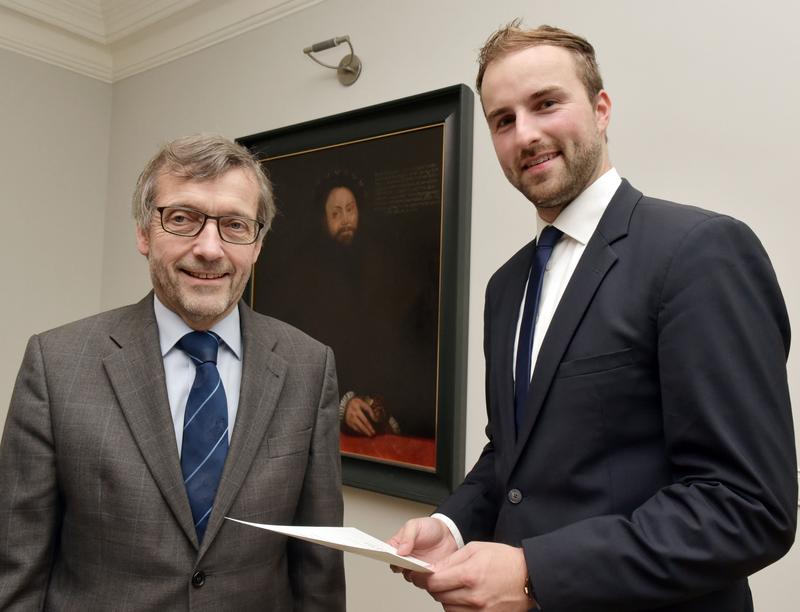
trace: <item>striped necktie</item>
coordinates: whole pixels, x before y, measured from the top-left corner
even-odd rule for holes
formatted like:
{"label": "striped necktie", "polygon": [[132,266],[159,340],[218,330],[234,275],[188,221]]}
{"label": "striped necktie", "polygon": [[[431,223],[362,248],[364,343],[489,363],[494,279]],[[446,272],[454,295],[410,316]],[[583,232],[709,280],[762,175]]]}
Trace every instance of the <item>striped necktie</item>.
{"label": "striped necktie", "polygon": [[190,357],[196,367],[196,374],[187,402],[184,420],[181,460],[182,472],[199,542],[202,542],[222,472],[228,448],[228,427],[226,394],[216,364],[220,338],[212,332],[202,332],[194,331],[182,337],[176,346]]}

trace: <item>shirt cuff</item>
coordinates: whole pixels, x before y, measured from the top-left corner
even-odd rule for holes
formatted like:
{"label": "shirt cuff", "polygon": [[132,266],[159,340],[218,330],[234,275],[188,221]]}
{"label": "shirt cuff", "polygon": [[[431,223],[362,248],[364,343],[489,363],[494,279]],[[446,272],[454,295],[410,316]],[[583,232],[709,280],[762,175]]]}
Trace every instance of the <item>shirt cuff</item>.
{"label": "shirt cuff", "polygon": [[349,391],[342,396],[339,405],[339,421],[343,422],[345,417],[346,407],[349,402],[355,395],[355,391]]}
{"label": "shirt cuff", "polygon": [[459,549],[464,548],[464,541],[459,529],[449,517],[440,513],[435,513],[430,516],[443,522],[450,532],[456,542]]}

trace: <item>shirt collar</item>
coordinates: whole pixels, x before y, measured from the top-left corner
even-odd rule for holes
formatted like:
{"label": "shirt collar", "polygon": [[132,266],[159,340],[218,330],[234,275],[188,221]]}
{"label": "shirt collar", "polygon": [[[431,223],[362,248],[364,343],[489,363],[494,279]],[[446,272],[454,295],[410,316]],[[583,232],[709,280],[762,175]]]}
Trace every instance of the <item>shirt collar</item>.
{"label": "shirt collar", "polygon": [[[166,355],[185,334],[193,331],[179,315],[165,306],[154,293],[154,310],[159,332],[159,339],[162,357]],[[240,317],[238,307],[236,307],[225,317],[211,328],[223,341],[237,359],[241,359],[241,340]]]}
{"label": "shirt collar", "polygon": [[[615,168],[611,168],[597,179],[574,200],[562,210],[552,225],[581,244],[586,245],[596,229],[603,214],[611,199],[621,183],[621,178]],[[537,239],[548,224],[537,215]]]}

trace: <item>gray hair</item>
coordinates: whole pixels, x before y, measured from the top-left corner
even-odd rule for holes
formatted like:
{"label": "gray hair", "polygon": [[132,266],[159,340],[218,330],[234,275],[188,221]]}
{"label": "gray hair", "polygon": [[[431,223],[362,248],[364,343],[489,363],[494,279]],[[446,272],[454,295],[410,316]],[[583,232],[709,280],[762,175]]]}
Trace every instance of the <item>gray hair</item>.
{"label": "gray hair", "polygon": [[264,224],[264,234],[268,231],[275,214],[275,207],[271,184],[260,164],[246,148],[222,136],[205,134],[197,134],[190,136],[179,138],[163,145],[153,158],[148,162],[138,179],[132,200],[132,210],[134,218],[139,228],[146,231],[150,224],[155,207],[156,186],[159,176],[167,174],[187,180],[208,180],[218,178],[233,169],[240,168],[248,172],[259,186],[257,220]]}

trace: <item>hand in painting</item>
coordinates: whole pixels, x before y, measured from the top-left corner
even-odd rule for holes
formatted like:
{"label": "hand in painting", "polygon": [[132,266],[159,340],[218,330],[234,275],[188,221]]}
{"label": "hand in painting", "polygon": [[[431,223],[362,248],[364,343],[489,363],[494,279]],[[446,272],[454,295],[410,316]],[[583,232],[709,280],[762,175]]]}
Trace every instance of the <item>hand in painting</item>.
{"label": "hand in painting", "polygon": [[377,421],[373,407],[364,399],[356,395],[347,402],[344,413],[344,424],[353,431],[360,434],[371,437],[377,433],[373,424]]}

